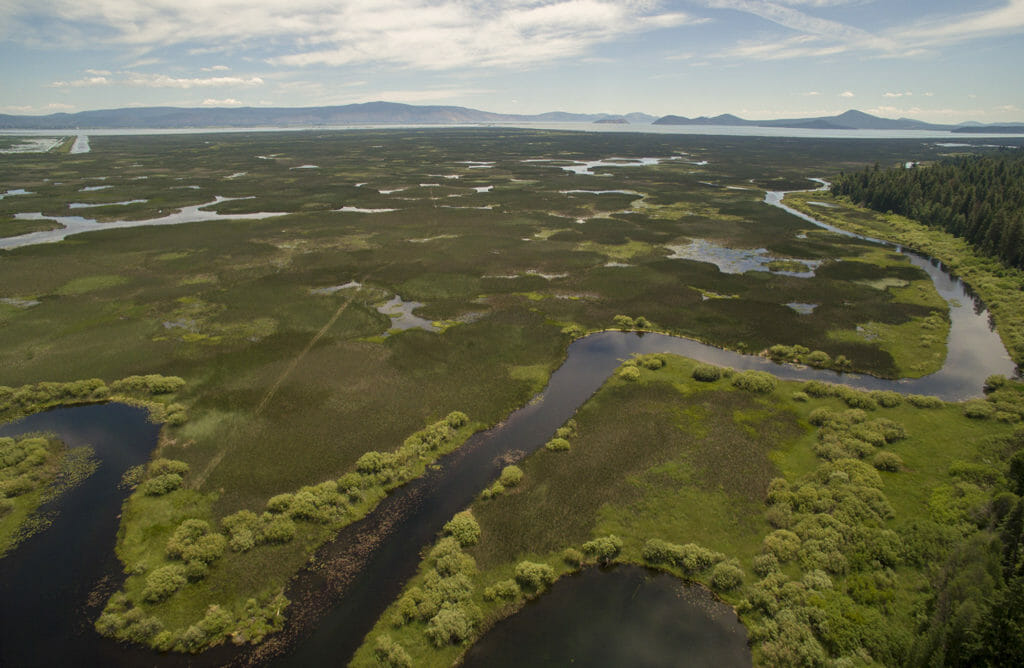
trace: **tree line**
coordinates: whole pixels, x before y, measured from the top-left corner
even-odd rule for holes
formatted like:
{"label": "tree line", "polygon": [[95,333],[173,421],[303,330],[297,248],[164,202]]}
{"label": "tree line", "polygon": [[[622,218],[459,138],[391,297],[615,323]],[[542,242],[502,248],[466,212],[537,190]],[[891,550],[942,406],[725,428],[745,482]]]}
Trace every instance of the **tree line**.
{"label": "tree line", "polygon": [[1024,268],[1024,151],[1014,150],[988,156],[962,156],[948,159],[923,167],[915,165],[882,170],[877,164],[860,172],[842,173],[832,186],[833,194],[848,197],[855,202],[881,212],[890,212],[905,216],[965,239],[982,252],[996,258],[1011,267]]}

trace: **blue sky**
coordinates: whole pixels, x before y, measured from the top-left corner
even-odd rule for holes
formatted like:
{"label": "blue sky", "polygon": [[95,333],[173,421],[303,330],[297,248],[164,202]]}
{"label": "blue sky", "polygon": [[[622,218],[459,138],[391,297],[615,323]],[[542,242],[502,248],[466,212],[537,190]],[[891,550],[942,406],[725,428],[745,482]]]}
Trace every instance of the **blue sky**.
{"label": "blue sky", "polygon": [[0,113],[35,114],[130,106],[313,106],[384,100],[421,104],[451,104],[513,114],[552,111],[710,115],[729,112],[752,119],[827,115],[854,108],[889,117],[907,116],[934,122],[1024,121],[1024,0],[103,0],[0,0]]}

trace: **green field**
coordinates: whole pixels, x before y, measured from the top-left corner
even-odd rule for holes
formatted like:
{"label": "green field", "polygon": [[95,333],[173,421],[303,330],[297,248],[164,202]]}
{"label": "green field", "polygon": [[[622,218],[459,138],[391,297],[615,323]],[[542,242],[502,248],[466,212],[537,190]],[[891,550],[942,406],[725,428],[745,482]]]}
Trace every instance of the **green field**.
{"label": "green field", "polygon": [[[62,215],[100,220],[146,220],[227,197],[213,208],[225,218],[195,223],[106,230],[0,253],[0,386],[15,388],[40,382],[162,374],[186,380],[174,397],[181,417],[164,427],[155,457],[183,463],[182,487],[161,495],[136,492],[125,506],[118,552],[130,577],[109,610],[136,621],[106,633],[184,652],[222,641],[234,629],[245,642],[276,628],[264,612],[281,608],[281,587],[335,530],[365,513],[398,479],[352,482],[367,452],[397,452],[409,436],[459,410],[470,423],[404,473],[410,476],[476,429],[495,424],[542,389],[575,335],[616,326],[615,316],[643,317],[655,329],[754,354],[780,344],[823,352],[831,365],[885,377],[922,376],[942,366],[947,310],[925,274],[898,255],[823,231],[763,202],[764,190],[810,188],[810,178],[870,164],[935,159],[943,149],[917,141],[817,140],[571,133],[500,128],[90,137],[91,153],[8,154],[0,158],[0,191],[27,190],[0,200],[0,235],[53,228]],[[580,429],[601,457],[543,451],[528,462],[525,487],[474,509],[489,536],[471,551],[484,573],[510,572],[501,555],[545,557],[606,532],[622,536],[628,558],[637,560],[645,538],[697,543],[738,560],[748,574],[767,521],[760,514],[768,482],[777,475],[800,476],[813,468],[806,404],[750,396],[730,389],[648,381],[636,385],[612,384],[581,413]],[[175,571],[184,560],[168,554],[167,543],[184,520],[202,520],[213,534],[236,538],[229,517],[259,516],[281,494],[313,495],[322,517],[286,506],[268,512],[294,522],[293,536],[244,549],[206,538],[210,550],[174,594],[146,597],[150,575]],[[672,257],[694,240],[758,253],[768,270],[725,274],[712,263]],[[439,327],[398,331],[377,307],[396,296],[423,304],[414,313]],[[624,463],[615,445],[631,435],[607,421],[622,408],[648,417],[630,427],[641,450]],[[592,480],[569,527],[557,496],[581,476]],[[661,158],[657,165],[596,167],[592,176],[561,169],[586,160]],[[530,481],[549,470],[552,507],[533,503]],[[667,529],[667,516],[692,503],[706,509],[693,523]],[[716,425],[707,443],[697,432],[678,442],[680,426]],[[739,525],[725,513],[737,503],[750,510]],[[543,511],[527,523],[517,499]],[[260,220],[230,220],[231,214],[280,213]],[[680,497],[665,491],[665,480],[689,485]],[[249,527],[261,536],[274,516]],[[661,378],[687,373],[677,362]],[[20,212],[45,216],[39,221],[15,218]],[[811,266],[813,277],[786,275]],[[771,448],[750,436],[771,435]],[[803,314],[788,304],[814,304]]]}

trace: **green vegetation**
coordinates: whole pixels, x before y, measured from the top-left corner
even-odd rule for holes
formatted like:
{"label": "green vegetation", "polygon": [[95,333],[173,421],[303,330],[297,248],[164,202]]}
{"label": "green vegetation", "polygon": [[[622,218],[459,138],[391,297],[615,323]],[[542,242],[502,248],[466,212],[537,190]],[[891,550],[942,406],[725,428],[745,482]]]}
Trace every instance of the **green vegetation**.
{"label": "green vegetation", "polygon": [[[540,390],[574,338],[606,328],[671,332],[748,353],[785,345],[799,362],[889,377],[925,374],[942,363],[947,309],[922,271],[871,244],[827,234],[763,202],[762,190],[803,188],[806,174],[837,172],[877,161],[935,160],[942,149],[917,142],[808,142],[774,139],[571,133],[499,129],[418,130],[92,137],[90,154],[10,154],[0,165],[0,182],[28,193],[0,199],[0,236],[54,227],[53,218],[84,213],[69,205],[144,200],[135,204],[84,209],[99,221],[152,218],[213,201],[223,220],[97,232],[0,253],[0,420],[58,405],[111,400],[144,402],[164,426],[154,461],[138,473],[124,510],[117,551],[129,578],[96,624],[106,636],[189,653],[223,641],[257,642],[284,624],[283,586],[321,543],[477,429],[497,423]],[[788,470],[771,457],[788,457],[810,411],[823,405],[948,416],[942,403],[922,396],[888,408],[880,396],[826,396],[748,375],[644,355],[625,366],[575,425],[568,424],[514,473],[484,490],[472,513],[480,527],[479,542],[459,549],[480,564],[470,600],[448,579],[433,599],[449,603],[374,641],[373,656],[399,666],[441,643],[471,636],[535,591],[515,580],[518,563],[546,564],[557,575],[603,558],[583,544],[616,535],[623,543],[616,559],[637,561],[647,539],[702,546],[726,556],[715,580],[725,589],[741,569],[745,591],[765,528],[760,503],[777,465],[787,476],[809,473],[810,445]],[[816,264],[810,278],[767,272],[724,273],[711,263],[671,258],[668,247],[696,239]],[[1011,272],[976,282],[958,268],[993,308],[1004,339],[1016,342],[1021,279]],[[683,152],[705,165],[671,159],[655,166],[599,168],[600,178],[573,174],[537,158],[669,157]],[[377,306],[395,297],[422,303],[414,315],[443,324],[442,331],[396,330]],[[886,448],[864,460],[885,475],[911,476],[922,464],[911,454]],[[1010,429],[1016,414],[1005,396],[973,419],[955,415],[978,430]],[[179,554],[167,545],[187,521],[209,527]],[[641,195],[578,197],[565,193],[595,183]],[[630,407],[624,427],[596,417],[612,405]],[[231,220],[231,215],[279,211],[270,218]],[[908,425],[909,442],[932,428]],[[811,313],[797,313],[789,304],[816,304]],[[14,219],[18,213],[41,213],[43,220]],[[440,653],[453,659],[459,648],[449,643]],[[704,181],[745,189],[708,188]],[[1024,342],[1012,354],[1024,360]]]}
{"label": "green vegetation", "polygon": [[89,476],[97,465],[89,448],[67,449],[61,441],[45,436],[25,436],[20,438],[0,437],[0,558],[25,538],[49,525],[47,517],[36,513],[39,506],[54,499]]}
{"label": "green vegetation", "polygon": [[[573,419],[573,447],[567,451],[538,450],[519,465],[525,475],[514,493],[478,500],[470,509],[480,541],[460,549],[460,598],[449,595],[455,614],[437,619],[411,613],[452,571],[438,556],[460,547],[442,536],[404,593],[379,622],[355,657],[355,665],[375,665],[374,646],[399,644],[414,666],[449,666],[475,637],[547,589],[556,578],[584,566],[616,562],[646,564],[707,585],[735,607],[750,630],[757,665],[824,665],[831,661],[889,665],[936,665],[963,657],[997,663],[1022,651],[1019,636],[1010,638],[1018,616],[1001,614],[993,602],[1017,601],[1021,580],[1016,549],[1024,465],[1024,436],[1009,419],[967,417],[964,405],[904,398],[894,392],[863,392],[818,382],[778,382],[762,389],[754,376],[679,359],[665,358],[666,366],[655,371],[633,363],[641,378],[628,381],[616,373]],[[1020,412],[1024,386],[993,376],[984,404]],[[977,558],[977,570],[964,571],[962,565]],[[986,644],[977,639],[998,637],[1003,644]]]}
{"label": "green vegetation", "polygon": [[[348,524],[365,517],[390,490],[422,474],[434,459],[458,447],[479,427],[458,410],[409,436],[392,452],[367,451],[357,460],[353,470],[339,477],[269,497],[261,509],[241,509],[216,521],[212,511],[216,495],[199,493],[193,489],[190,467],[186,462],[161,457],[151,461],[124,509],[125,522],[116,547],[128,575],[123,592],[112,597],[96,625],[97,630],[112,637],[175,651],[196,652],[230,639],[235,643],[257,642],[283,625],[282,610],[289,604],[282,593],[286,575],[269,581],[262,571],[271,563],[283,561],[296,571],[320,544]],[[473,545],[480,537],[480,528],[470,513],[461,513],[444,527],[460,546]],[[510,487],[522,472],[511,465],[502,473]]]}
{"label": "green vegetation", "polygon": [[[1024,363],[1024,292],[1020,289],[1024,282],[1024,271],[1008,267],[1000,261],[977,250],[966,240],[957,238],[952,234],[893,213],[877,213],[854,205],[846,198],[837,198],[827,193],[792,193],[786,197],[786,204],[831,225],[865,235],[890,240],[938,259],[953,273],[962,278],[981,299],[992,314],[1000,337],[1014,361],[1019,364]],[[900,345],[910,352],[920,338],[902,336],[908,332],[900,332]],[[942,329],[922,333],[929,345],[943,337]],[[835,209],[810,206],[809,201],[821,201],[834,205]]]}
{"label": "green vegetation", "polygon": [[833,193],[880,212],[893,213],[907,217],[966,240],[982,253],[999,259],[1008,266],[1024,270],[1024,151],[1016,150],[992,156],[969,155],[950,158],[920,167],[879,169],[877,164],[860,172],[841,174],[832,187]]}

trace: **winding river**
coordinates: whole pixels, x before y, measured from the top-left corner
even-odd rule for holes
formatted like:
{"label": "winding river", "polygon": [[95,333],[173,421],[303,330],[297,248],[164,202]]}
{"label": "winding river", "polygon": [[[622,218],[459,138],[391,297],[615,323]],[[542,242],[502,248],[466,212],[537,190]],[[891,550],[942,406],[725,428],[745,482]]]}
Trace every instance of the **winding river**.
{"label": "winding river", "polygon": [[[766,359],[723,350],[696,341],[658,334],[602,332],[575,341],[543,392],[496,427],[472,436],[462,448],[440,459],[437,467],[392,493],[368,517],[342,530],[336,538],[319,549],[312,566],[294,577],[286,593],[293,602],[286,630],[259,647],[241,650],[223,646],[198,657],[163,656],[105,641],[90,630],[106,596],[119,585],[119,566],[112,552],[124,492],[115,489],[124,469],[146,460],[156,443],[157,431],[138,410],[114,404],[61,409],[37,415],[0,429],[2,435],[38,430],[55,431],[72,445],[91,443],[103,465],[89,480],[57,501],[52,511],[59,513],[52,528],[29,539],[4,559],[0,590],[0,663],[19,665],[91,664],[114,665],[164,664],[210,665],[264,663],[297,667],[347,662],[375,622],[417,569],[420,548],[432,542],[446,520],[471,502],[507,463],[522,459],[538,448],[597,390],[625,357],[662,351],[737,369],[762,369],[785,379],[818,379],[868,389],[891,389],[904,393],[933,394],[952,401],[979,395],[984,378],[992,374],[1014,375],[1015,367],[989,324],[989,316],[961,282],[924,257],[907,255],[931,275],[941,294],[952,302],[949,354],[942,371],[920,379],[895,381],[773,363]],[[723,645],[730,652],[746,644],[745,636]]]}

